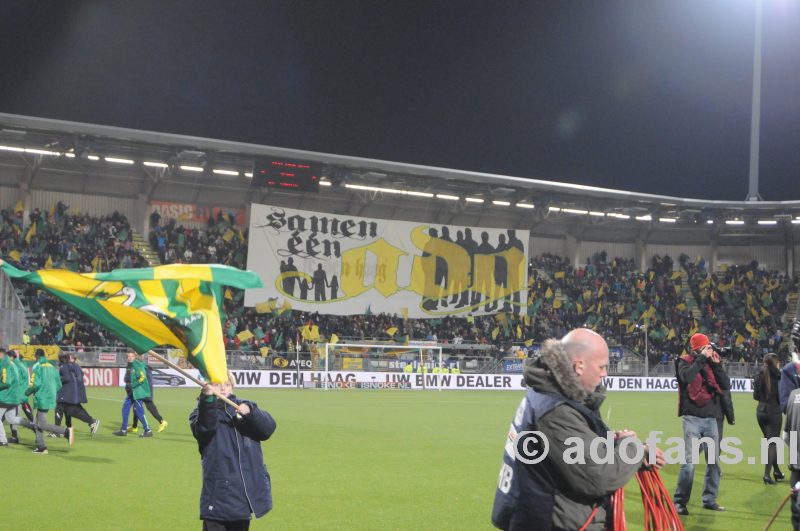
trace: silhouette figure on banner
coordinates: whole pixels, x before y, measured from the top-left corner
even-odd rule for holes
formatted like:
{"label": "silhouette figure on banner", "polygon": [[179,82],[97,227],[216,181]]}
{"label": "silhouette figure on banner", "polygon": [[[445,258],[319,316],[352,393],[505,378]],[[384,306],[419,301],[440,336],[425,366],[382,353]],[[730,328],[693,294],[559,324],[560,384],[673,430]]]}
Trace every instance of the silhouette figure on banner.
{"label": "silhouette figure on banner", "polygon": [[317,270],[313,273],[312,284],[314,288],[314,300],[318,302],[321,301],[326,301],[325,287],[330,287],[327,277],[327,275],[323,268],[322,264],[318,264]]}

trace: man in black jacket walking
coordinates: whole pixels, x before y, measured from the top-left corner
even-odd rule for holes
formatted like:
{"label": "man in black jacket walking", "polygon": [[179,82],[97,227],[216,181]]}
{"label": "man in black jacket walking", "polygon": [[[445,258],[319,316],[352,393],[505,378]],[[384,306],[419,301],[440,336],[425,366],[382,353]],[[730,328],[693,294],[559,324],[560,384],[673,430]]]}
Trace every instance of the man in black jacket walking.
{"label": "man in black jacket walking", "polygon": [[[200,514],[204,531],[237,531],[249,529],[251,513],[258,519],[272,509],[271,485],[270,478],[264,463],[260,442],[268,439],[275,431],[276,423],[269,413],[258,408],[256,403],[239,399],[233,395],[233,376],[229,373],[227,382],[220,384],[206,384],[203,388],[197,407],[190,415],[190,426],[202,457],[202,470],[203,482],[200,503]],[[217,398],[216,393],[238,404],[236,409]]]}
{"label": "man in black jacket walking", "polygon": [[88,424],[92,435],[96,433],[99,427],[100,421],[91,417],[82,404],[88,403],[82,368],[76,362],[76,358],[70,354],[62,353],[59,357],[60,365],[59,370],[62,386],[58,393],[56,412],[56,425],[60,426],[61,419],[66,416],[66,426],[71,429],[71,418],[76,418]]}

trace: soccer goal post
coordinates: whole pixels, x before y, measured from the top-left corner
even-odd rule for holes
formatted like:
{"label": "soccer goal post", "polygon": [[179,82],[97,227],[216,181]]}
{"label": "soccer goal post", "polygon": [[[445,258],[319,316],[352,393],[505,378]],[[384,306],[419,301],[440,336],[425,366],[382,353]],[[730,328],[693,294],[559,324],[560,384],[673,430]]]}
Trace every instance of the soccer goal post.
{"label": "soccer goal post", "polygon": [[[324,371],[314,387],[326,389],[356,388],[367,389],[441,389],[441,383],[437,377],[429,381],[426,375],[449,371],[442,357],[442,347],[435,345],[380,344],[363,343],[325,343],[323,352],[324,358]],[[421,386],[411,384],[410,375],[424,375],[421,379],[414,378],[415,382],[421,380]]]}

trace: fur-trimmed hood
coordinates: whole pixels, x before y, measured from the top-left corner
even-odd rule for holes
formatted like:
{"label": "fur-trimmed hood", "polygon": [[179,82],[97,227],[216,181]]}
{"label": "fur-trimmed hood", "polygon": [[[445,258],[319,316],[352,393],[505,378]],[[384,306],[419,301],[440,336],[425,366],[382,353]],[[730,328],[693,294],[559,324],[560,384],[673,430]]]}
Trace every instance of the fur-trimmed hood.
{"label": "fur-trimmed hood", "polygon": [[571,399],[585,404],[593,409],[599,408],[605,397],[603,393],[605,389],[601,386],[593,392],[589,392],[584,389],[575,373],[571,362],[561,341],[554,339],[550,339],[545,342],[537,359],[527,359],[523,371],[525,383],[536,391],[561,394]]}

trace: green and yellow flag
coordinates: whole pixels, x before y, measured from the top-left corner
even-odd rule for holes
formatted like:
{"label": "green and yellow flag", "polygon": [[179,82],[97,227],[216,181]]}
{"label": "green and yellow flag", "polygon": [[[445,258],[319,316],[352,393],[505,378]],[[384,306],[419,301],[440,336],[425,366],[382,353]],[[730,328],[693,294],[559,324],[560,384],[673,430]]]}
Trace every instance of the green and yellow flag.
{"label": "green and yellow flag", "polygon": [[179,264],[137,269],[120,269],[105,273],[78,274],[67,270],[41,270],[30,272],[22,271],[1,260],[0,267],[9,277],[19,279],[44,289],[112,332],[124,343],[141,354],[158,346],[170,345],[181,350],[192,365],[200,371],[204,378],[212,382],[224,382],[228,378],[221,322],[222,285],[243,289],[263,286],[257,274],[223,265]]}

